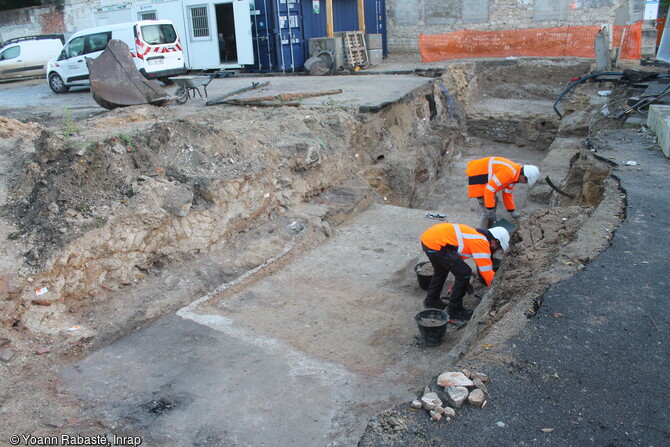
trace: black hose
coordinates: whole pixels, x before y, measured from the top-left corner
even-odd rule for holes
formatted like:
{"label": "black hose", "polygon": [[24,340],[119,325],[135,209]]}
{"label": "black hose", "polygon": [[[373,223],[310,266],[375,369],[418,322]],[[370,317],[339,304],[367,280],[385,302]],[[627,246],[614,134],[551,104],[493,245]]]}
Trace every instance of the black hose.
{"label": "black hose", "polygon": [[550,187],[554,190],[562,195],[563,195],[572,199],[575,199],[576,197],[575,195],[567,193],[559,188],[550,180],[549,176],[546,176],[545,180]]}
{"label": "black hose", "polygon": [[603,72],[601,73],[597,73],[585,76],[576,81],[571,84],[562,92],[554,103],[553,107],[558,116],[562,118],[561,114],[556,107],[558,103],[567,92],[575,86],[591,78],[599,76],[610,76],[614,75],[621,76],[625,73],[622,72]]}

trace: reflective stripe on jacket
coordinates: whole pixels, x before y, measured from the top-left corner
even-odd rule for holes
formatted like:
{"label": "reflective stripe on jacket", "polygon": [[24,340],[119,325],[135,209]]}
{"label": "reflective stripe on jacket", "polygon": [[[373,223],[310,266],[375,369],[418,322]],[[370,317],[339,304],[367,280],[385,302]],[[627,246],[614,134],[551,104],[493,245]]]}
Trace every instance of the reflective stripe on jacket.
{"label": "reflective stripe on jacket", "polygon": [[462,259],[473,259],[476,264],[481,276],[485,280],[487,285],[490,286],[494,276],[491,254],[490,243],[486,236],[477,231],[476,229],[463,224],[447,223],[440,223],[429,228],[421,235],[421,242],[427,247],[432,250],[439,251],[444,247],[448,245],[454,248]]}
{"label": "reflective stripe on jacket", "polygon": [[513,211],[515,207],[513,196],[514,185],[518,180],[522,170],[522,166],[507,159],[502,157],[488,157],[469,162],[467,166],[466,173],[468,177],[468,197],[473,198],[484,197],[484,205],[491,209],[495,208],[495,195],[498,191],[502,191],[502,199],[507,210]]}

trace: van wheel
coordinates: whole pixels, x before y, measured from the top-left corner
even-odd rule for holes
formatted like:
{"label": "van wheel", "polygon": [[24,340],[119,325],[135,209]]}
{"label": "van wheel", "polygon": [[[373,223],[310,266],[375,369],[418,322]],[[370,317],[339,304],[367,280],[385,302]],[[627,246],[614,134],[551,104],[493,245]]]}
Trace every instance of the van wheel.
{"label": "van wheel", "polygon": [[63,80],[58,74],[54,73],[49,76],[49,85],[53,92],[58,93],[64,93],[69,91],[69,87],[65,84]]}
{"label": "van wheel", "polygon": [[163,78],[158,78],[164,85],[169,86],[174,85],[174,81],[170,79],[167,77],[161,77]]}

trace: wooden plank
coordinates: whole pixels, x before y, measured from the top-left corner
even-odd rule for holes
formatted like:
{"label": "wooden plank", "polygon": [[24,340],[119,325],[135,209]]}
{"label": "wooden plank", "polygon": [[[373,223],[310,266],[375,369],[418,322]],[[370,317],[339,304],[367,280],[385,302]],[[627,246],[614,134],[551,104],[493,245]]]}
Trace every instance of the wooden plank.
{"label": "wooden plank", "polygon": [[326,22],[327,28],[327,37],[331,38],[334,37],[333,12],[333,7],[332,0],[326,0],[326,16],[327,24]]}
{"label": "wooden plank", "polygon": [[[289,101],[304,98],[338,94],[342,93],[342,89],[338,89],[334,90],[330,90],[317,92],[307,92],[285,93],[276,95],[257,97],[244,98],[234,101],[256,102],[279,101]],[[231,103],[232,100],[229,100],[228,103]]]}
{"label": "wooden plank", "polygon": [[358,0],[358,15],[359,29],[364,35],[365,33],[365,23],[364,4],[364,0]]}

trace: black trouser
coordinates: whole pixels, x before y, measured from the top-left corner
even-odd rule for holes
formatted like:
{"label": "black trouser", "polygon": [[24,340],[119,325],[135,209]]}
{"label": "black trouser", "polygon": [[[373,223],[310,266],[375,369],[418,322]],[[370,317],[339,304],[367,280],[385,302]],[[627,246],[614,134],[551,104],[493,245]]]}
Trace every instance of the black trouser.
{"label": "black trouser", "polygon": [[439,251],[432,250],[422,244],[423,249],[431,263],[433,267],[434,271],[427,293],[427,301],[434,301],[439,299],[444,285],[450,271],[454,275],[455,281],[449,299],[449,309],[454,310],[463,309],[463,298],[467,292],[467,290],[472,274],[472,270],[468,264],[463,261],[453,246],[445,246]]}
{"label": "black trouser", "polygon": [[[480,206],[481,212],[479,228],[488,229],[495,226],[496,221],[489,219],[488,214],[489,209],[485,207],[484,201],[484,197],[479,197],[478,200]],[[497,213],[498,199],[496,194],[495,201],[494,209]]]}

